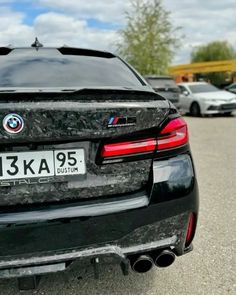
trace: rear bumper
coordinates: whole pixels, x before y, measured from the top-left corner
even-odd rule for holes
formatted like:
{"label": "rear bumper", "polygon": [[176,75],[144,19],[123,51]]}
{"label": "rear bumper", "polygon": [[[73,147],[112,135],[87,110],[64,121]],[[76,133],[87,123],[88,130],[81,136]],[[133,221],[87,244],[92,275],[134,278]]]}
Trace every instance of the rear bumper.
{"label": "rear bumper", "polygon": [[[128,255],[163,249],[170,248],[178,255],[183,255],[186,249],[184,245],[189,213],[197,210],[197,205],[194,201],[195,197],[192,195],[183,199],[169,203],[167,207],[165,203],[161,205],[152,205],[146,208],[129,211],[118,214],[107,215],[102,217],[95,217],[84,220],[75,220],[69,223],[58,223],[22,226],[2,229],[0,241],[1,247],[1,253],[5,253],[0,258],[0,277],[18,277],[27,275],[27,271],[26,267],[30,268],[28,275],[32,275],[39,266],[62,263],[66,266],[66,262],[70,262],[80,259],[89,259],[98,257],[102,260],[111,259],[115,262],[120,263],[126,259]],[[46,273],[43,269],[40,273]]]}
{"label": "rear bumper", "polygon": [[[73,261],[81,259],[90,259],[98,257],[102,260],[111,259],[119,263],[127,261],[127,256],[148,251],[170,248],[178,255],[186,254],[185,241],[189,215],[193,211],[196,215],[198,211],[198,192],[197,183],[193,173],[193,169],[189,155],[183,155],[172,160],[157,161],[153,169],[153,186],[149,198],[141,193],[128,199],[133,202],[133,207],[121,206],[121,203],[113,203],[113,207],[100,205],[100,207],[110,209],[93,215],[90,207],[78,208],[73,207],[63,216],[63,211],[59,211],[55,208],[48,208],[47,212],[52,212],[53,219],[48,218],[44,211],[31,211],[29,215],[20,212],[0,214],[0,277],[17,277],[63,270]],[[185,174],[181,165],[185,167]],[[178,166],[183,173],[179,173]],[[70,213],[77,212],[77,216]],[[119,207],[119,212],[114,210]],[[140,205],[145,200],[145,204]]]}

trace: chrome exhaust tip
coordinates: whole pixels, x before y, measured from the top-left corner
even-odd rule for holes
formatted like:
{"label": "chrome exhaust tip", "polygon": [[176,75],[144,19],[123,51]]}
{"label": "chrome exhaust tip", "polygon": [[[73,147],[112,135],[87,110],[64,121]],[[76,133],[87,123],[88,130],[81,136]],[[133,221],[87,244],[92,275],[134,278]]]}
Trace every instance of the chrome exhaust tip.
{"label": "chrome exhaust tip", "polygon": [[131,267],[134,272],[141,273],[145,273],[149,271],[153,267],[154,263],[152,258],[148,255],[142,255],[137,258],[137,259],[132,262],[131,263]]}
{"label": "chrome exhaust tip", "polygon": [[175,260],[175,255],[172,251],[168,250],[164,250],[156,257],[155,261],[155,265],[158,267],[161,267],[162,268],[170,266]]}

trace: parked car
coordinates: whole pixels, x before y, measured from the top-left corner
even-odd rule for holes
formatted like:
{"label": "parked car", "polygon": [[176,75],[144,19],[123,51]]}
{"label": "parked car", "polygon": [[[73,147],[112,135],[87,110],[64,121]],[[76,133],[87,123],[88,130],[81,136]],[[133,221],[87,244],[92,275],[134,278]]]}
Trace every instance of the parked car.
{"label": "parked car", "polygon": [[166,267],[172,264],[177,256],[183,255],[192,250],[192,242],[196,227],[198,212],[198,189],[188,139],[188,131],[186,123],[176,110],[166,99],[155,93],[137,72],[112,53],[93,50],[66,47],[54,48],[41,47],[36,43],[34,48],[0,48],[0,116],[2,123],[0,127],[0,278],[13,278],[17,276],[20,290],[36,287],[38,276],[46,273],[64,271],[82,260],[92,263],[96,278],[99,272],[98,264],[108,262],[118,263],[124,275],[128,274],[129,266],[136,272],[142,273],[150,270],[153,266]]}
{"label": "parked car", "polygon": [[224,90],[221,90],[214,86],[208,83],[204,82],[191,82],[189,83],[181,83],[178,85],[181,91],[180,102],[180,107],[182,111],[189,113],[194,116],[206,115],[224,113],[222,114],[230,115],[236,108],[236,95],[228,92]]}
{"label": "parked car", "polygon": [[226,89],[228,91],[236,94],[236,83],[233,83],[229,85],[230,86],[225,87],[225,91]]}
{"label": "parked car", "polygon": [[174,80],[171,76],[145,76],[146,81],[149,83],[156,92],[163,96],[170,101],[178,108],[179,108],[179,106],[180,92],[178,87]]}

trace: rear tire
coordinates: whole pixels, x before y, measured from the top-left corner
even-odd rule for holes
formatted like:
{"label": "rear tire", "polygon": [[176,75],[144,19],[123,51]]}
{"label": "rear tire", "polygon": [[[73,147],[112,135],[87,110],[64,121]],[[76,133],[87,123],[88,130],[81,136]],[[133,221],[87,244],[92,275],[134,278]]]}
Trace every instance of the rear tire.
{"label": "rear tire", "polygon": [[190,114],[195,117],[199,117],[201,116],[201,112],[199,104],[196,102],[192,103],[192,104],[190,108]]}

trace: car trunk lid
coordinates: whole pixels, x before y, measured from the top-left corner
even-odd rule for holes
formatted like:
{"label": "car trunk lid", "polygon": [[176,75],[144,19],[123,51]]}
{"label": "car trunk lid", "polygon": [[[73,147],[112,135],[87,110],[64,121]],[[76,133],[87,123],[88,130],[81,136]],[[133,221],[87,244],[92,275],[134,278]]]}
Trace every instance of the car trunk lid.
{"label": "car trunk lid", "polygon": [[21,177],[19,182],[18,175],[9,181],[5,179],[0,180],[0,206],[7,206],[58,202],[102,198],[117,195],[117,196],[145,189],[150,175],[152,159],[143,158],[126,162],[103,165],[98,164],[96,160],[102,143],[108,140],[119,138],[134,138],[141,135],[155,132],[168,115],[169,109],[168,102],[152,92],[126,91],[106,91],[92,91],[71,93],[49,94],[18,94],[16,99],[13,94],[2,94],[0,102],[0,116],[2,120],[9,113],[19,114],[23,119],[25,126],[21,133],[12,135],[6,132],[2,126],[0,127],[1,153],[2,159],[4,153],[14,153],[14,155],[27,152],[31,152],[32,161],[36,152],[50,152],[83,150],[86,173],[69,175],[65,174],[47,177]]}

